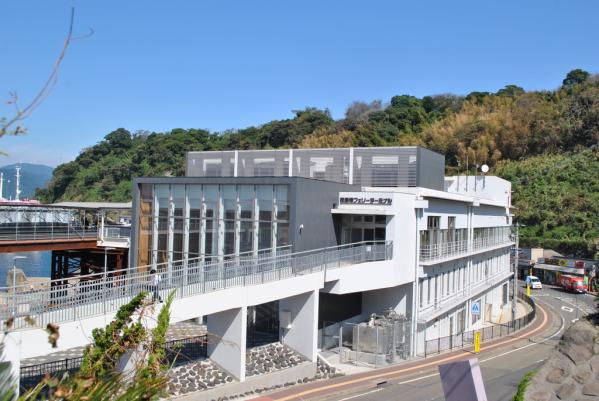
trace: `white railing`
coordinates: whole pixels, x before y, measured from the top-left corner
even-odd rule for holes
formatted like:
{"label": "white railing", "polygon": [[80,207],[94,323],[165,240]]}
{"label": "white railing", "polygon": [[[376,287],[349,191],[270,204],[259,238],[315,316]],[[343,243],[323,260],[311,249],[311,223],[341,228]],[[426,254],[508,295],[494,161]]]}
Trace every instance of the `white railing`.
{"label": "white railing", "polygon": [[0,288],[0,322],[9,320],[13,328],[20,328],[32,325],[44,327],[48,323],[58,323],[113,312],[141,291],[153,292],[154,288],[149,267],[157,268],[162,280],[158,290],[163,298],[175,288],[177,299],[235,287],[254,285],[280,280],[292,277],[371,261],[388,260],[392,258],[392,241],[369,241],[294,253],[290,253],[288,248],[257,254],[215,256],[210,262],[203,258],[170,262],[118,271],[81,276],[71,279],[54,279],[48,288],[33,289],[27,286]]}
{"label": "white railing", "polygon": [[9,225],[7,224],[0,225],[0,241],[14,241],[37,240],[66,239],[89,239],[97,237],[98,231],[96,227],[88,228],[81,225],[54,223],[14,223]]}
{"label": "white railing", "polygon": [[431,303],[421,306],[419,309],[421,315],[425,315],[443,309],[462,303],[466,300],[475,295],[485,288],[492,284],[496,283],[498,279],[509,276],[511,272],[508,270],[503,270],[486,277],[482,280],[470,283],[459,290],[450,293],[437,298],[436,296]]}
{"label": "white railing", "polygon": [[[507,245],[512,243],[512,239],[504,233],[500,233],[500,235],[493,235],[486,237],[478,238],[472,241],[471,248],[469,248],[467,240],[448,242],[441,242],[433,244],[421,244],[420,249],[420,262],[429,262],[453,258],[468,254],[472,252],[477,252],[502,245]],[[503,229],[506,227],[499,227],[498,228]]]}
{"label": "white railing", "polygon": [[420,251],[420,261],[429,261],[445,259],[456,255],[465,254],[468,252],[468,241],[464,240],[465,241],[445,242],[434,244],[422,245]]}
{"label": "white railing", "polygon": [[104,225],[102,229],[102,240],[129,240],[131,232],[131,226],[109,225]]}

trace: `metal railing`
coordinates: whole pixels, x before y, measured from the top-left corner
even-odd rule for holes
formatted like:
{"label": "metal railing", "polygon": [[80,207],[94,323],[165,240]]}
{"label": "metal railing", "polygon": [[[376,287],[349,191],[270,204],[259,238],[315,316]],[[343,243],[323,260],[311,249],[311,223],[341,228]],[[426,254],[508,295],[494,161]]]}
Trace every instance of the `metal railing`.
{"label": "metal railing", "polygon": [[[34,387],[47,375],[56,377],[66,372],[72,373],[79,370],[83,361],[83,357],[68,358],[31,365],[20,366],[20,382],[21,390],[25,391]],[[167,341],[165,342],[166,358],[165,362],[172,366],[178,366],[193,361],[206,358],[207,352],[208,336],[205,334],[199,336]]]}
{"label": "metal railing", "polygon": [[448,242],[441,242],[433,244],[421,244],[420,249],[420,262],[428,262],[447,259],[462,255],[466,255],[471,252],[476,252],[502,245],[507,245],[512,243],[512,240],[507,236],[492,236],[480,238],[473,240],[470,248],[467,240]]}
{"label": "metal railing", "polygon": [[[165,298],[169,292],[176,288],[176,298],[188,297],[233,287],[255,285],[366,262],[392,259],[392,241],[368,241],[301,252],[291,253],[286,249],[264,253],[221,256],[209,261],[205,258],[169,262],[107,273],[100,273],[81,276],[71,279],[59,279],[51,280],[49,288],[32,289],[28,286],[5,287],[0,289],[0,320],[5,322],[9,320],[13,328],[21,328],[33,325],[44,327],[48,323],[58,323],[113,312],[141,291],[158,294]],[[158,286],[152,285],[154,276],[149,272],[151,268],[156,268],[162,278]]]}
{"label": "metal railing", "polygon": [[104,225],[102,229],[102,240],[129,240],[131,232],[131,226],[108,225]]}
{"label": "metal railing", "polygon": [[81,225],[66,223],[12,223],[10,224],[4,224],[0,225],[0,241],[44,240],[55,239],[88,239],[97,237],[99,230],[95,227],[85,227]]}
{"label": "metal railing", "polygon": [[483,278],[485,279],[472,282],[468,282],[468,285],[462,287],[460,290],[452,292],[443,296],[434,298],[432,302],[419,308],[419,313],[423,315],[427,313],[431,313],[439,309],[447,307],[449,305],[460,303],[469,298],[481,290],[488,287],[488,285],[496,283],[503,277],[508,277],[512,271],[509,270],[502,270],[490,275]]}
{"label": "metal railing", "polygon": [[468,241],[464,240],[464,241],[447,242],[437,243],[438,244],[421,245],[420,254],[420,261],[430,261],[443,259],[451,257],[457,255],[462,254],[466,254],[468,251]]}
{"label": "metal railing", "polygon": [[423,354],[424,357],[466,347],[473,346],[475,333],[480,332],[482,342],[488,341],[510,335],[525,327],[533,321],[536,315],[536,306],[533,300],[520,291],[517,297],[526,303],[532,308],[527,314],[513,321],[508,322],[504,324],[495,324],[478,329],[429,340],[425,340]]}

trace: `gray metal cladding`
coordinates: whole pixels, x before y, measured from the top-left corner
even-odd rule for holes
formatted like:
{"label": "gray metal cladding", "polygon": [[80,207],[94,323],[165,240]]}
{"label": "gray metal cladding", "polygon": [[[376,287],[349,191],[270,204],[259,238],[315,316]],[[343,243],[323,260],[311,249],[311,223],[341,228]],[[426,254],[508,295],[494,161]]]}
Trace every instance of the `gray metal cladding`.
{"label": "gray metal cladding", "polygon": [[189,152],[187,156],[187,168],[186,175],[190,177],[273,177],[294,176],[357,185],[364,187],[415,187],[420,186],[443,190],[444,168],[444,156],[419,147],[375,147],[373,148],[342,148],[263,150],[252,150],[213,152]]}

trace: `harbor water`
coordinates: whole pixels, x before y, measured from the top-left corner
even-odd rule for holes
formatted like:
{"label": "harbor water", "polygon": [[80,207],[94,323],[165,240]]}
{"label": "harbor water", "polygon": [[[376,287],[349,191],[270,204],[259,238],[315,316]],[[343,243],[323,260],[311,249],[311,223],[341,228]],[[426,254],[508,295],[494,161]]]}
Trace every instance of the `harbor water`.
{"label": "harbor water", "polygon": [[[0,286],[6,286],[6,281],[7,273],[12,269],[13,261],[16,263],[17,268],[22,269],[27,277],[50,277],[51,273],[51,251],[38,251],[36,252],[10,253],[0,253]],[[27,258],[21,259],[14,260],[14,256],[23,256]]]}

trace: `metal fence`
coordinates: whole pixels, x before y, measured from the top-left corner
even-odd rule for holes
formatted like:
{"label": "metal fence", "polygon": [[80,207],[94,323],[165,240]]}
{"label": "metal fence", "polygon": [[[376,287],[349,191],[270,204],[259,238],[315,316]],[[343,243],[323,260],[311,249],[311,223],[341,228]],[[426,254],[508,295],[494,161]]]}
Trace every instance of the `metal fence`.
{"label": "metal fence", "polygon": [[340,328],[338,333],[339,343],[339,354],[340,362],[377,367],[397,363],[409,359],[411,338],[411,324],[408,320],[403,320],[381,325],[370,326],[366,324],[343,323]]}
{"label": "metal fence", "polygon": [[531,323],[534,319],[536,315],[536,306],[533,300],[523,293],[519,293],[518,298],[527,303],[532,308],[527,314],[513,321],[503,324],[496,324],[478,329],[459,333],[452,335],[429,340],[425,340],[423,352],[424,357],[456,349],[473,346],[475,333],[480,332],[482,342],[488,341],[510,335]]}
{"label": "metal fence", "polygon": [[85,227],[79,224],[44,222],[35,222],[33,223],[13,223],[0,225],[0,241],[44,240],[53,239],[87,239],[96,238],[99,230],[95,227]]}
{"label": "metal fence", "polygon": [[[47,376],[56,377],[67,372],[71,374],[79,370],[83,361],[83,357],[74,357],[32,365],[20,366],[20,387],[24,391],[34,387]],[[173,366],[179,366],[187,363],[206,358],[207,356],[207,348],[208,336],[206,335],[168,341],[165,343],[166,353],[166,363]]]}
{"label": "metal fence", "polygon": [[[58,323],[103,314],[114,311],[142,291],[157,292],[164,298],[176,288],[176,298],[181,298],[236,287],[260,284],[370,261],[390,260],[392,256],[392,241],[369,241],[294,253],[286,251],[217,257],[208,262],[199,258],[185,261],[170,262],[144,267],[131,268],[108,274],[103,273],[80,276],[73,280],[65,279],[52,280],[49,288],[32,289],[28,286],[21,286],[0,288],[0,320],[10,321],[13,328],[21,328],[33,325],[44,327],[48,323]],[[150,268],[157,269],[162,279],[160,286],[154,286]]]}
{"label": "metal fence", "polygon": [[102,239],[130,240],[131,226],[110,225],[104,225],[102,228]]}

